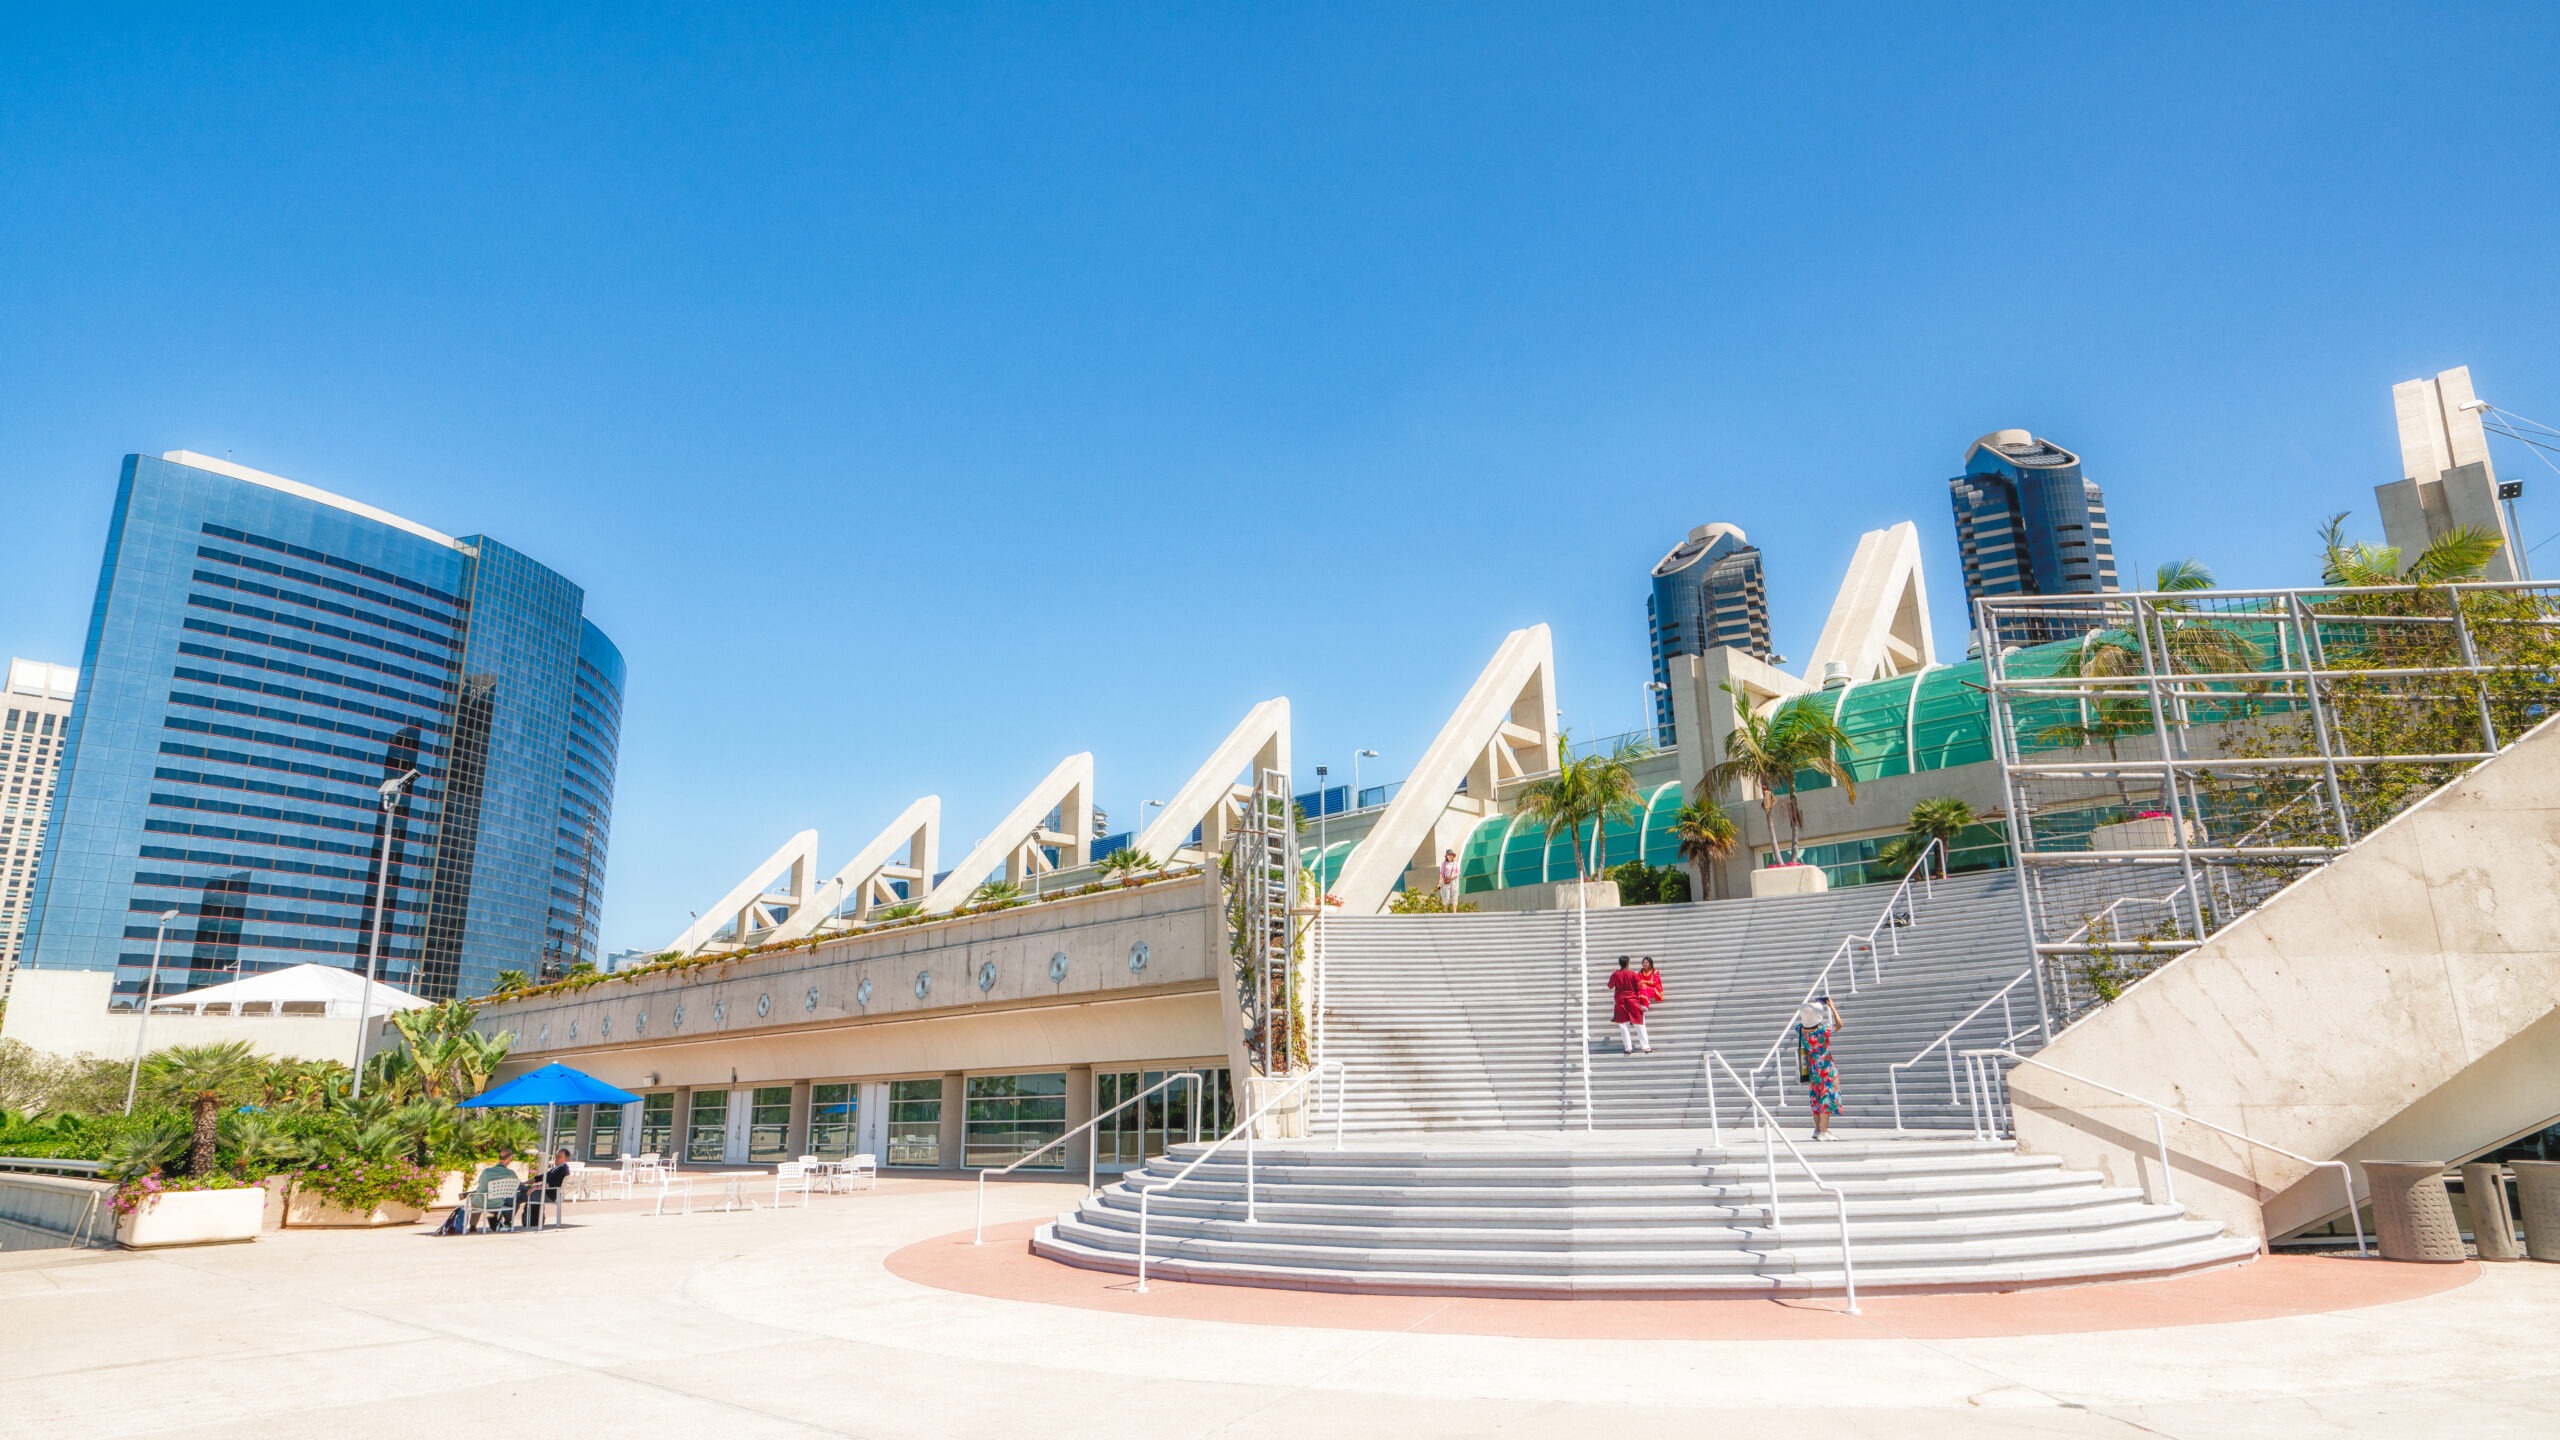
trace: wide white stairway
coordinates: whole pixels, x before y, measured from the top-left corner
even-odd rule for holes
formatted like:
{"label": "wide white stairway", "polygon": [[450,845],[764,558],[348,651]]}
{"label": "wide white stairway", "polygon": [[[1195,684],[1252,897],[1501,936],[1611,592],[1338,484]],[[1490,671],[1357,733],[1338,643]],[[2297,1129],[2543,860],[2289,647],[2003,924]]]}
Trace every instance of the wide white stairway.
{"label": "wide white stairway", "polygon": [[[1747,1131],[1725,1130],[1721,1146],[1703,1132],[1355,1135],[1338,1151],[1325,1141],[1258,1144],[1249,1220],[1242,1145],[1231,1143],[1181,1184],[1147,1199],[1150,1277],[1319,1289],[1560,1296],[1838,1293],[1844,1282],[1838,1208],[1779,1152],[1774,1218],[1764,1146]],[[2154,1276],[2245,1261],[2257,1247],[2178,1211],[1998,1143],[1958,1137],[1844,1137],[1807,1149],[1825,1179],[1846,1193],[1859,1291],[1997,1289]],[[1139,1241],[1141,1188],[1162,1186],[1201,1150],[1182,1144],[1037,1233],[1035,1252],[1087,1268],[1134,1271]]]}
{"label": "wide white stairway", "polygon": [[[1886,1129],[1894,1124],[1887,1066],[1911,1058],[2026,968],[2029,950],[2013,870],[1915,884],[1901,925],[1876,926],[1895,887],[1864,886],[1813,896],[1596,910],[1589,915],[1587,989],[1581,926],[1572,912],[1330,918],[1325,925],[1324,1054],[1348,1065],[1351,1128],[1375,1131],[1582,1128],[1583,1023],[1590,1027],[1591,1122],[1605,1128],[1704,1127],[1711,1120],[1702,1057],[1711,1048],[1747,1074],[1777,1045],[1764,1092],[1791,1121],[1804,1116],[1791,1045],[1778,1044],[1797,1005],[1846,938],[1875,932],[1875,949],[1835,963],[1825,984],[1847,1021],[1835,1044],[1845,1125]],[[1665,978],[1665,999],[1649,1015],[1653,1055],[1623,1055],[1604,983],[1619,954],[1654,957]],[[1952,1091],[1944,1049],[1900,1077],[1905,1126],[1970,1129],[1969,1112]],[[2033,983],[2021,984],[1956,1036],[1958,1046],[2037,1045]]]}

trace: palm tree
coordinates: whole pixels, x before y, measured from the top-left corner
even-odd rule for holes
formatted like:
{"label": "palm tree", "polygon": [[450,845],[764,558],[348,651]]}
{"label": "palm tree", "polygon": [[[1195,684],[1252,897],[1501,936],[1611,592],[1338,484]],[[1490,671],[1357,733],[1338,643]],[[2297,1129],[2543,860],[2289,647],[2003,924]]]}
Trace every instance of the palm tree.
{"label": "palm tree", "polygon": [[1106,876],[1118,875],[1124,885],[1136,885],[1142,872],[1156,868],[1157,861],[1145,852],[1123,846],[1113,851],[1100,862],[1099,871]]}
{"label": "palm tree", "polygon": [[1851,804],[1856,800],[1855,778],[1839,759],[1842,754],[1854,755],[1854,745],[1831,714],[1798,700],[1790,700],[1768,714],[1755,714],[1744,690],[1729,681],[1723,686],[1735,705],[1736,724],[1725,740],[1727,759],[1708,770],[1707,782],[1719,789],[1747,780],[1758,792],[1765,823],[1775,844],[1777,807],[1783,799],[1789,820],[1787,853],[1791,861],[1800,853],[1801,811],[1797,795],[1797,776],[1808,769],[1842,786]]}
{"label": "palm tree", "polygon": [[505,995],[529,988],[531,983],[525,971],[509,968],[496,971],[492,994]]}
{"label": "palm tree", "polygon": [[2160,593],[2181,593],[2210,590],[2216,587],[2216,579],[2208,567],[2202,562],[2191,557],[2160,564],[2156,569],[2154,591]]}
{"label": "palm tree", "polygon": [[1021,887],[1009,880],[992,879],[979,885],[969,896],[969,905],[975,908],[992,909],[1010,908],[1026,903]]}
{"label": "palm tree", "polygon": [[1935,839],[1939,846],[1941,874],[1946,873],[1945,866],[1957,839],[1964,830],[1978,823],[1978,816],[1969,803],[1957,797],[1948,796],[1925,799],[1914,805],[1907,819],[1908,833],[1924,842]]}
{"label": "palm tree", "polygon": [[[1577,879],[1586,883],[1598,865],[1599,835],[1608,820],[1627,820],[1638,813],[1641,804],[1630,765],[1619,755],[1573,757],[1568,737],[1559,736],[1557,769],[1523,787],[1514,800],[1515,813],[1541,823],[1550,837],[1563,833],[1573,845]],[[1580,830],[1586,824],[1593,826],[1593,843],[1588,854],[1581,841]]]}
{"label": "palm tree", "polygon": [[1740,830],[1733,818],[1711,795],[1684,803],[1674,816],[1671,827],[1682,860],[1694,866],[1700,878],[1698,894],[1705,899],[1714,899],[1713,864],[1729,857],[1740,843]]}
{"label": "palm tree", "polygon": [[2457,527],[2432,541],[2403,569],[2398,547],[2348,541],[2344,538],[2344,523],[2350,512],[2338,512],[2319,531],[2323,547],[2322,584],[2329,586],[2435,585],[2479,578],[2503,542],[2497,534],[2471,527]]}
{"label": "palm tree", "polygon": [[192,1138],[189,1157],[189,1174],[201,1177],[213,1171],[218,1148],[218,1120],[224,1094],[258,1082],[265,1064],[244,1039],[212,1044],[171,1048],[152,1055],[144,1067],[159,1088],[184,1096],[192,1111]]}

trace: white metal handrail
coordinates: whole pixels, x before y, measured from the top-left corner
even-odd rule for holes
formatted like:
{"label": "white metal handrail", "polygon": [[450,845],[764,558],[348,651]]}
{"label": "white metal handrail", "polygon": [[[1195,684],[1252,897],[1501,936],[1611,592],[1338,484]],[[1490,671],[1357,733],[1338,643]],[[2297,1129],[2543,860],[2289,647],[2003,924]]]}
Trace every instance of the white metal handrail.
{"label": "white metal handrail", "polygon": [[2368,1253],[2351,1169],[2344,1160],[2319,1160],[2206,1120],[2187,1112],[2059,1067],[2036,1057],[2025,1056],[2005,1048],[1965,1051],[1968,1085],[1976,1093],[1977,1134],[1994,1135],[1998,1114],[2010,1108],[1993,1097],[1991,1087],[1995,1081],[2006,1091],[2006,1074],[1993,1062],[2004,1058],[2016,1065],[2034,1064],[2058,1076],[2148,1107],[2154,1119],[2156,1147],[2159,1153],[2164,1203],[2175,1205],[2174,1176],[2163,1116],[2174,1115],[2186,1122],[2269,1151],[2306,1166],[2338,1170],[2360,1256]]}
{"label": "white metal handrail", "polygon": [[1949,1043],[1956,1035],[1996,1003],[2002,1007],[2004,1032],[2001,1044],[2004,1048],[2013,1042],[2019,1033],[2008,997],[2016,987],[2035,978],[2038,969],[2032,965],[2005,984],[1910,1058],[1887,1067],[1896,1132],[1904,1130],[1898,1084],[1900,1072],[1916,1065],[1933,1051],[1946,1047],[1945,1060],[1948,1077],[1949,1103],[1958,1100],[1955,1051]]}
{"label": "white metal handrail", "polygon": [[1934,880],[1929,867],[1933,855],[1943,862],[1947,853],[1942,841],[1932,836],[1888,898],[1887,903],[1864,936],[1852,935],[1844,938],[1812,982],[1750,1074],[1755,1087],[1762,1073],[1771,1069],[1788,1036],[1796,1014],[1817,995],[1825,992],[1833,969],[1846,959],[1850,994],[1858,993],[1855,960],[1856,947],[1863,945],[1869,957],[1871,980],[1881,984],[1881,963],[1875,946],[1879,932],[1886,933],[1898,957],[1898,926],[1892,923],[1897,914],[1909,914],[1911,923],[1916,923],[1916,907],[1909,900],[1913,879],[1921,880],[1926,895],[1934,896]]}
{"label": "white metal handrail", "polygon": [[[1202,1077],[1198,1072],[1186,1071],[1172,1074],[1009,1164],[1000,1168],[983,1168],[978,1171],[976,1236],[973,1243],[983,1244],[985,1182],[989,1176],[1006,1174],[1078,1135],[1094,1129],[1102,1122],[1159,1091],[1186,1080],[1192,1084],[1191,1139],[1196,1144],[1199,1137],[1199,1113],[1203,1098]],[[1093,1147],[1088,1146],[1088,1195],[1096,1188],[1097,1158]]]}
{"label": "white metal handrail", "polygon": [[1258,1223],[1253,1130],[1257,1122],[1291,1094],[1315,1081],[1328,1070],[1334,1073],[1336,1086],[1333,1149],[1342,1148],[1347,1098],[1347,1065],[1330,1059],[1317,1063],[1275,1091],[1232,1131],[1209,1144],[1180,1171],[1157,1186],[1130,1185],[1140,1196],[1141,1219],[1138,1250],[1137,1294],[1146,1292],[1151,1195],[1183,1182],[1227,1144],[1242,1134],[1246,1143],[1246,1223]]}
{"label": "white metal handrail", "polygon": [[1838,1186],[1825,1181],[1801,1150],[1783,1134],[1774,1115],[1763,1104],[1720,1052],[1709,1050],[1703,1060],[1709,1101],[1712,1145],[1721,1148],[1720,1107],[1717,1100],[1716,1068],[1721,1067],[1759,1119],[1762,1134],[1769,1198],[1766,1213],[1771,1234],[1782,1241],[1784,1236],[1775,1159],[1776,1146],[1783,1145],[1817,1190],[1829,1195],[1834,1201],[1837,1214],[1847,1314],[1860,1313],[1856,1298],[1851,1234],[1845,1192]]}

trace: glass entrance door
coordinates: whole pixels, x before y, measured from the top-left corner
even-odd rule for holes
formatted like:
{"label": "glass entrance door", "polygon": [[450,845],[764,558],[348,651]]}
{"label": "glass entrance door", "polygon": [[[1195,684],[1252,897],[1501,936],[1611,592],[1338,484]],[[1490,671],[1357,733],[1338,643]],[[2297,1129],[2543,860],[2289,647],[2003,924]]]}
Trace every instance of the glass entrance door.
{"label": "glass entrance door", "polygon": [[[1225,1067],[1200,1067],[1201,1083],[1197,1088],[1187,1082],[1160,1090],[1101,1122],[1095,1130],[1096,1167],[1106,1170],[1126,1170],[1164,1152],[1168,1145],[1190,1140],[1196,1103],[1200,1138],[1207,1140],[1226,1133],[1234,1124],[1233,1106]],[[1095,1114],[1102,1115],[1180,1069],[1096,1071]]]}

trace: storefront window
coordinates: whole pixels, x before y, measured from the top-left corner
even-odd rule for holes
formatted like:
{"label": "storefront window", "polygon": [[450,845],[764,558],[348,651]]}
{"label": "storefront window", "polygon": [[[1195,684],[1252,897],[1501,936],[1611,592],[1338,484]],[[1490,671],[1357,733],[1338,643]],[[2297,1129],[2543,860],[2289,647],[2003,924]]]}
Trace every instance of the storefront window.
{"label": "storefront window", "polygon": [[596,1161],[616,1161],[621,1153],[621,1133],[624,1109],[617,1105],[599,1105],[592,1107],[593,1119],[588,1159]]}
{"label": "storefront window", "polygon": [[753,1163],[775,1163],[792,1158],[788,1151],[791,1090],[789,1086],[756,1088],[752,1093],[749,1118],[748,1145],[748,1160]]}
{"label": "storefront window", "polygon": [[[964,1164],[972,1168],[1010,1165],[1064,1135],[1066,1127],[1066,1077],[1062,1071],[1019,1075],[975,1076],[968,1078],[965,1124]],[[1056,1147],[1032,1161],[1027,1168],[1064,1168],[1064,1147]]]}
{"label": "storefront window", "polygon": [[725,1159],[728,1098],[727,1090],[699,1090],[692,1093],[686,1136],[685,1159],[697,1163],[720,1163]]}
{"label": "storefront window", "polygon": [[858,1109],[857,1088],[851,1084],[822,1084],[811,1087],[810,1152],[824,1158],[841,1159],[853,1153],[857,1131]]}
{"label": "storefront window", "polygon": [[[1095,1129],[1096,1163],[1104,1167],[1130,1167],[1192,1137],[1195,1086],[1187,1082],[1167,1087],[1114,1114],[1108,1112],[1176,1072],[1167,1070],[1096,1072],[1096,1115],[1107,1115]],[[1205,1140],[1224,1134],[1234,1123],[1228,1073],[1224,1067],[1202,1067],[1198,1093],[1199,1137]]]}
{"label": "storefront window", "polygon": [[941,1163],[940,1138],[942,1083],[938,1078],[890,1082],[886,1164],[892,1166],[936,1167]]}
{"label": "storefront window", "polygon": [[672,1155],[674,1122],[674,1095],[670,1092],[658,1092],[645,1096],[642,1105],[638,1153],[666,1157]]}

